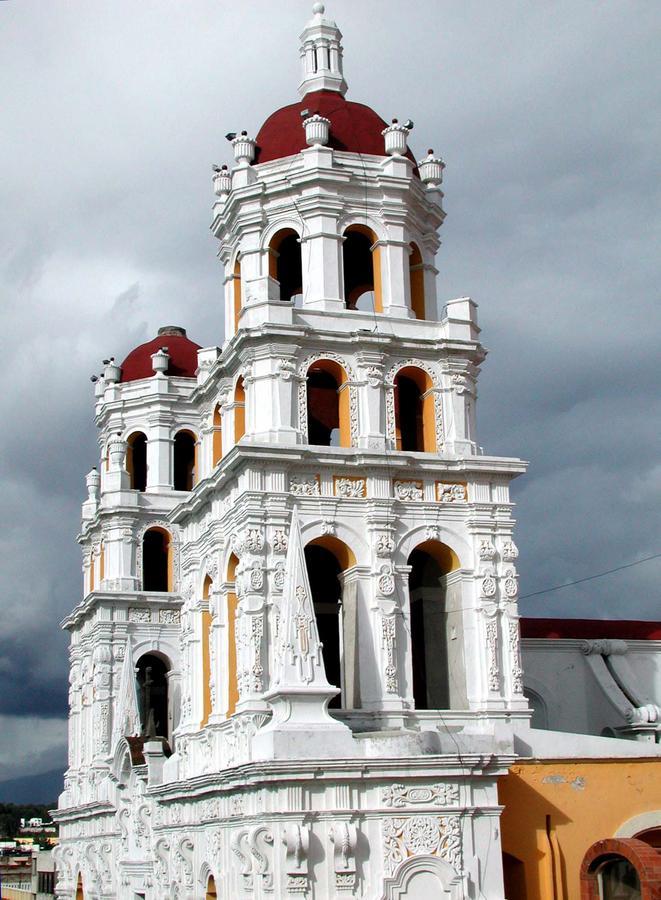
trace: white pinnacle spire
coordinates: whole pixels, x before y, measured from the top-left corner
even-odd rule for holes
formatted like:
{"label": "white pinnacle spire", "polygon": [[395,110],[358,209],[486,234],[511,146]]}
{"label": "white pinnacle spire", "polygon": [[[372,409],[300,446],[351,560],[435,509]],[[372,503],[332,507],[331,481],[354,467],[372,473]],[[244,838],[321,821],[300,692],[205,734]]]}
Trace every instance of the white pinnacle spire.
{"label": "white pinnacle spire", "polygon": [[300,53],[302,65],[302,80],[299,86],[299,95],[303,97],[312,91],[329,90],[345,94],[348,88],[343,75],[342,60],[341,33],[334,21],[324,17],[325,8],[323,3],[316,2],[313,7],[313,16],[306,25],[300,37],[301,41]]}
{"label": "white pinnacle spire", "polygon": [[278,638],[275,650],[274,675],[271,690],[264,696],[273,711],[272,719],[254,736],[252,750],[254,759],[305,757],[339,758],[355,755],[356,750],[351,733],[347,726],[329,715],[328,703],[340,690],[330,685],[326,677],[297,512],[293,511],[291,524]]}

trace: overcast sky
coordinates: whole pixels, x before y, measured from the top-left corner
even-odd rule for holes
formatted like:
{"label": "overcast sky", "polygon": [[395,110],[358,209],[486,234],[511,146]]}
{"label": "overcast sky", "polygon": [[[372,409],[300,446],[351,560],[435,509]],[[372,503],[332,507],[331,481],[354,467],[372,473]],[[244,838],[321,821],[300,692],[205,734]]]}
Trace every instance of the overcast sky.
{"label": "overcast sky", "polygon": [[[414,119],[411,145],[418,158],[431,146],[446,159],[446,219],[438,261],[440,298],[470,295],[477,301],[487,356],[480,382],[479,440],[488,453],[522,456],[531,462],[529,474],[515,483],[522,595],[568,582],[661,552],[659,430],[659,48],[661,5],[653,2],[397,2],[393,0],[335,0],[326,6],[343,31],[349,98],[370,104],[383,116]],[[0,780],[65,764],[66,640],[57,623],[81,599],[81,551],[75,543],[86,472],[98,461],[90,377],[108,354],[121,358],[165,324],[181,324],[203,346],[222,342],[221,273],[210,234],[211,164],[231,161],[225,132],[246,129],[254,135],[270,111],[297,99],[299,32],[310,14],[310,3],[132,0],[6,0],[0,3],[0,238],[2,474],[0,681]],[[659,618],[659,559],[602,579],[522,602],[524,615]]]}

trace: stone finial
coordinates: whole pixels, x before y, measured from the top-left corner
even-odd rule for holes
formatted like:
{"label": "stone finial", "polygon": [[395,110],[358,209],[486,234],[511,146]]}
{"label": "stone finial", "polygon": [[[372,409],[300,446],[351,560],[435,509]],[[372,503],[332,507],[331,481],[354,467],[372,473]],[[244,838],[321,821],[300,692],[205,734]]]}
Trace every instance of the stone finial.
{"label": "stone finial", "polygon": [[107,448],[109,463],[109,469],[113,471],[118,471],[123,469],[127,446],[127,442],[122,438],[120,432],[110,438],[108,442]]}
{"label": "stone finial", "polygon": [[232,139],[231,143],[234,151],[235,159],[239,165],[247,166],[251,164],[255,156],[255,151],[256,143],[254,139],[249,138],[246,131],[242,131],[239,135]]}
{"label": "stone finial", "polygon": [[325,8],[323,3],[315,3],[312,8],[313,17],[307,22],[301,36],[300,55],[302,67],[302,78],[299,88],[299,95],[303,97],[310,92],[322,90],[334,91],[344,95],[348,89],[343,74],[341,33],[334,21],[325,17]]}
{"label": "stone finial", "polygon": [[440,157],[434,155],[433,149],[429,149],[426,157],[418,162],[418,167],[421,181],[431,187],[436,187],[442,183],[443,177],[443,170],[446,166]]}
{"label": "stone finial", "polygon": [[393,119],[392,124],[382,131],[385,141],[385,150],[387,155],[394,156],[403,156],[408,152],[407,141],[409,132],[409,128],[404,125],[399,124],[398,119]]}
{"label": "stone finial", "polygon": [[152,365],[155,375],[166,375],[170,358],[167,347],[161,347],[153,354],[151,354]]}
{"label": "stone finial", "polygon": [[91,503],[98,504],[100,488],[100,474],[94,466],[93,469],[86,475],[86,485],[88,493],[88,499]]}
{"label": "stone finial", "polygon": [[328,144],[330,124],[330,120],[318,114],[314,114],[304,120],[302,124],[305,130],[306,142],[309,146],[319,146]]}
{"label": "stone finial", "polygon": [[221,168],[214,167],[213,183],[213,187],[215,195],[220,198],[226,197],[229,193],[231,189],[231,174],[225,164]]}
{"label": "stone finial", "polygon": [[104,366],[103,379],[106,384],[114,384],[119,382],[121,377],[121,366],[116,365],[114,357],[110,357],[108,360],[104,360]]}

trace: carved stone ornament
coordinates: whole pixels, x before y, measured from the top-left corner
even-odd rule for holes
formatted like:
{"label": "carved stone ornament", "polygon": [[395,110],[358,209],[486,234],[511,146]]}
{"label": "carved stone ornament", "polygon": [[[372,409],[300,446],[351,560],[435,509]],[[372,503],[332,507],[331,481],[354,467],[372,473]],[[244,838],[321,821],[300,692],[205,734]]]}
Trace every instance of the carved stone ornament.
{"label": "carved stone ornament", "polygon": [[249,574],[249,579],[250,589],[253,591],[261,591],[264,584],[264,577],[262,568],[258,562],[254,562]]}
{"label": "carved stone ornament", "polygon": [[513,599],[517,596],[518,590],[518,585],[516,571],[513,567],[506,569],[504,576],[503,587],[505,595],[508,599]]}
{"label": "carved stone ornament", "polygon": [[366,368],[366,377],[368,385],[373,388],[379,387],[383,381],[383,371],[381,367],[373,365]]}
{"label": "carved stone ornament", "polygon": [[388,566],[382,566],[380,570],[380,574],[377,581],[377,588],[380,593],[385,596],[391,596],[395,591],[395,581],[394,576],[391,570]]}
{"label": "carved stone ornament", "polygon": [[329,830],[329,836],[334,846],[334,854],[335,885],[338,892],[348,891],[352,893],[356,883],[356,865],[355,854],[357,842],[357,830],[354,824],[340,821],[332,824]]}
{"label": "carved stone ornament", "polygon": [[180,624],[180,611],[177,609],[161,609],[159,612],[159,622],[162,624]]}
{"label": "carved stone ornament", "polygon": [[466,502],[468,498],[467,493],[467,488],[465,484],[457,483],[451,483],[437,482],[436,487],[437,501],[443,503],[451,503]]}
{"label": "carved stone ornament", "polygon": [[435,525],[428,525],[425,530],[425,540],[440,540],[440,530],[439,526]]}
{"label": "carved stone ornament", "polygon": [[376,556],[380,558],[387,558],[391,556],[395,549],[395,543],[392,537],[386,533],[381,533],[375,538],[374,548]]}
{"label": "carved stone ornament", "polygon": [[479,550],[479,558],[483,561],[490,561],[494,559],[496,554],[496,549],[490,539],[486,538],[481,540]]}
{"label": "carved stone ornament", "polygon": [[402,501],[420,501],[424,499],[423,485],[422,481],[406,480],[396,480],[394,483],[394,494],[396,499]]}
{"label": "carved stone ornament", "polygon": [[325,360],[331,360],[338,363],[346,373],[348,381],[347,385],[341,388],[349,391],[349,408],[350,440],[351,446],[357,446],[359,429],[358,396],[355,383],[356,379],[354,371],[344,358],[336,354],[330,353],[318,353],[307,357],[299,367],[298,406],[298,429],[307,443],[308,437],[307,389],[307,374],[310,367],[314,362]]}
{"label": "carved stone ornament", "polygon": [[321,531],[322,529],[322,535],[327,535],[334,536],[336,533],[336,527],[335,522],[327,519],[322,522]]}
{"label": "carved stone ornament", "polygon": [[386,876],[391,876],[399,864],[408,858],[423,855],[436,856],[448,862],[456,871],[460,871],[462,867],[461,838],[460,820],[458,816],[439,816],[417,815],[406,818],[387,818],[383,820],[383,837],[384,869]]}
{"label": "carved stone ornament", "polygon": [[366,496],[366,478],[357,478],[335,477],[335,495],[346,499],[363,498]]}
{"label": "carved stone ornament", "polygon": [[273,535],[272,544],[273,553],[284,554],[287,552],[288,544],[288,539],[284,529],[276,529]]}
{"label": "carved stone ornament", "polygon": [[497,622],[494,620],[489,620],[486,625],[486,639],[488,655],[488,686],[490,691],[497,692],[500,690],[500,670],[498,654],[498,645]]}
{"label": "carved stone ornament", "polygon": [[512,619],[509,623],[509,647],[511,663],[512,693],[521,695],[523,692],[523,671],[521,665],[520,655],[519,626],[518,621]]}
{"label": "carved stone ornament", "polygon": [[292,494],[296,496],[320,496],[319,475],[311,475],[291,474],[289,481],[289,489]]}
{"label": "carved stone ornament", "polygon": [[493,574],[489,573],[485,573],[482,579],[480,590],[481,596],[487,598],[491,598],[495,596],[497,588],[496,580]]}
{"label": "carved stone ornament", "polygon": [[382,789],[382,799],[385,806],[396,808],[401,808],[406,806],[427,804],[438,807],[455,806],[459,801],[459,788],[457,784],[438,783],[428,786],[407,786],[397,783]]}
{"label": "carved stone ornament", "polygon": [[285,582],[285,562],[278,562],[274,568],[273,581],[274,589],[279,592],[283,590]]}
{"label": "carved stone ornament", "polygon": [[386,688],[386,692],[390,694],[398,694],[396,658],[396,619],[391,616],[381,616],[382,646],[384,654],[384,671]]}
{"label": "carved stone ornament", "polygon": [[247,527],[235,537],[234,546],[240,556],[243,553],[251,553],[253,554],[261,552],[264,546],[264,538],[261,528],[255,527]]}
{"label": "carved stone ornament", "polygon": [[512,540],[509,540],[504,542],[502,549],[502,559],[507,562],[512,562],[516,560],[519,554],[518,549],[516,545]]}
{"label": "carved stone ornament", "polygon": [[128,613],[128,618],[129,622],[138,623],[147,623],[151,622],[151,610],[146,607],[130,607]]}
{"label": "carved stone ornament", "polygon": [[296,373],[296,368],[294,363],[290,360],[282,360],[279,365],[278,371],[280,376],[284,381],[288,381],[295,377]]}
{"label": "carved stone ornament", "polygon": [[290,823],[284,827],[283,839],[286,849],[285,870],[287,874],[287,889],[289,893],[298,894],[306,894],[308,890],[308,867],[309,837],[309,826]]}

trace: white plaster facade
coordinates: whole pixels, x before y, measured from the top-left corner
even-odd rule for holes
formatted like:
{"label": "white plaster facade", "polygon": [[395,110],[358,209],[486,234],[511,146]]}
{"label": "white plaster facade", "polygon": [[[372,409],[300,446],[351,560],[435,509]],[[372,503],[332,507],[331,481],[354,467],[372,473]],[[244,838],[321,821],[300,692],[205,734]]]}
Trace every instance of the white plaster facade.
{"label": "white plaster facade", "polygon": [[[396,124],[385,130],[382,156],[331,149],[325,122],[304,123],[312,144],[296,155],[253,165],[254,143],[246,134],[235,139],[236,168],[217,172],[212,226],[225,276],[225,341],[199,351],[196,378],[167,376],[162,355],[154,354],[154,376],[125,382],[112,361],[95,387],[102,465],[90,474],[81,530],[86,595],[64,623],[71,635],[69,767],[59,804],[58,897],[127,898],[267,897],[503,898],[496,780],[514,760],[514,733],[529,717],[519,653],[516,559],[509,481],[526,469],[521,460],[488,456],[478,447],[475,426],[476,382],[484,355],[473,301],[464,297],[437,309],[434,260],[442,218],[441,161],[430,155],[418,168],[405,156],[407,129]],[[422,545],[452,553],[455,564],[420,595],[442,603],[447,708],[415,709],[410,590],[411,554]],[[345,549],[340,615],[341,684],[326,681],[303,548],[311,543]],[[338,391],[346,413],[344,446],[315,446],[308,443],[308,369],[317,361],[335,363],[345,374]],[[345,93],[339,32],[318,3],[303,35],[301,96],[319,88]],[[342,244],[349,225],[370,228],[380,265],[380,312],[346,309]],[[396,376],[403,368],[425,373],[425,423],[434,449],[397,450]],[[141,721],[134,671],[145,652],[162,659],[167,669],[167,723],[158,723],[172,756]],[[284,228],[296,232],[302,249],[302,301],[280,300],[280,283],[272,276],[272,238]],[[156,526],[170,534],[168,591],[143,590],[143,534]],[[173,490],[173,440],[183,428],[197,436],[195,484],[191,491]],[[137,430],[147,435],[147,488],[132,490],[126,464],[127,438]],[[413,315],[410,244],[420,250],[425,319]],[[436,647],[423,649],[434,681]],[[340,689],[340,709],[326,709]]]}

